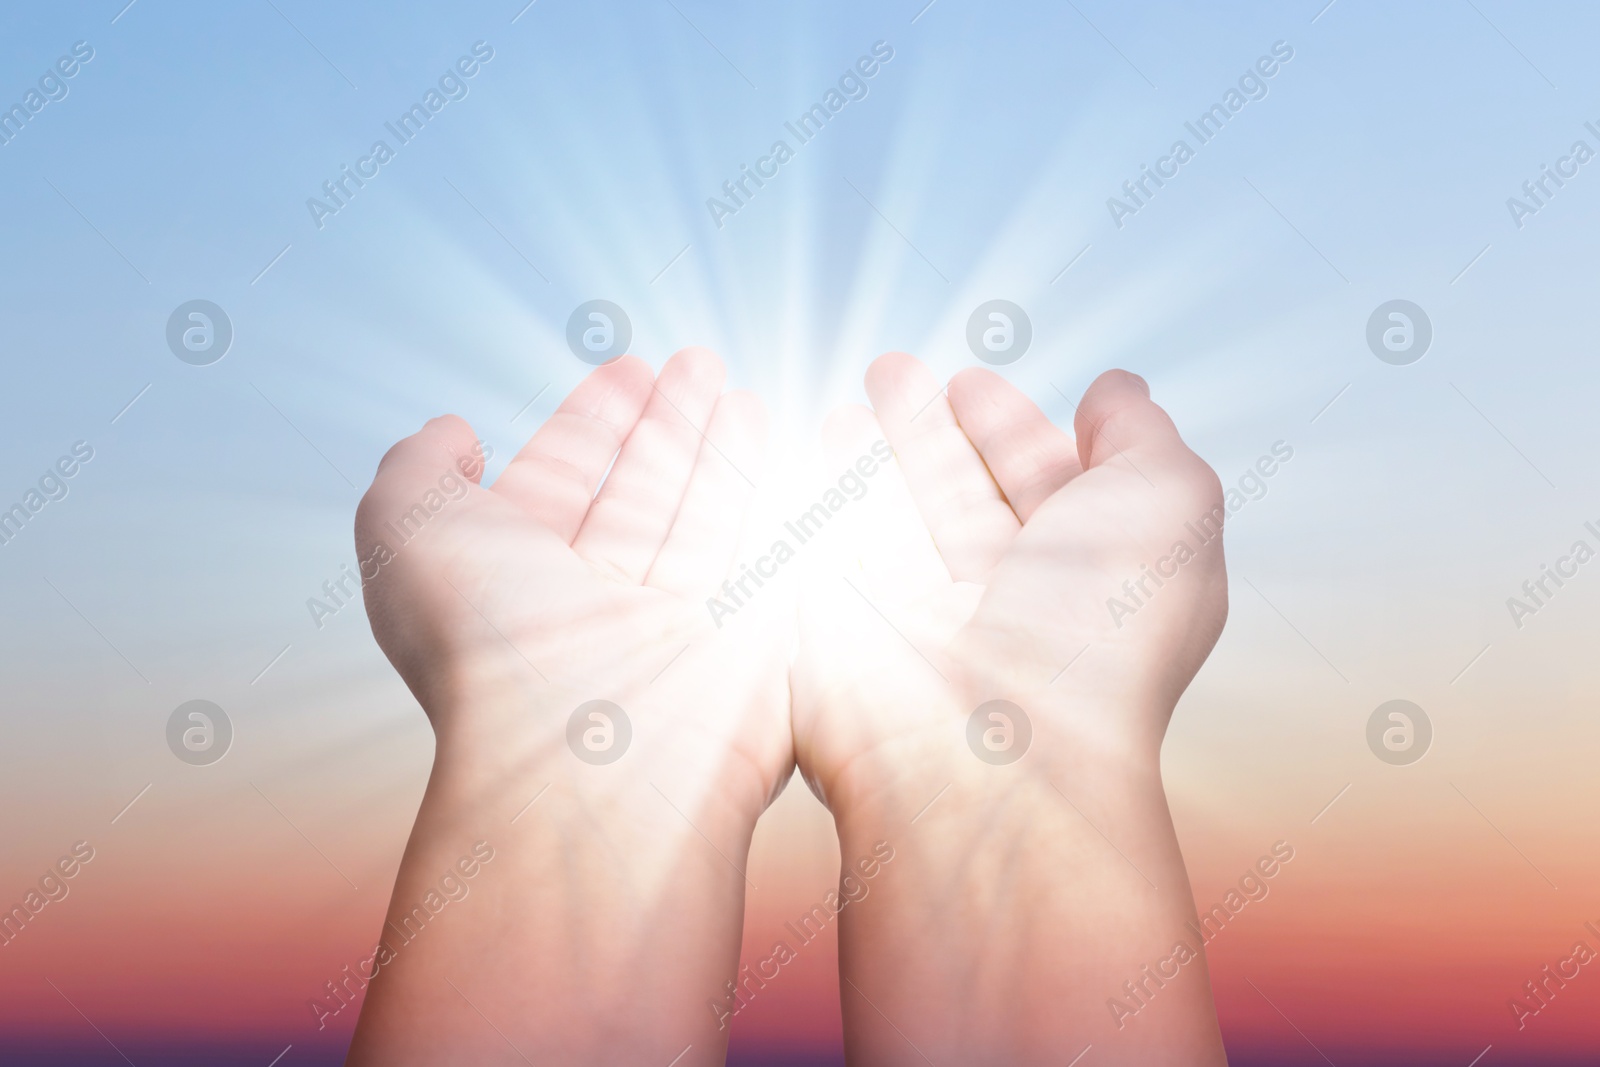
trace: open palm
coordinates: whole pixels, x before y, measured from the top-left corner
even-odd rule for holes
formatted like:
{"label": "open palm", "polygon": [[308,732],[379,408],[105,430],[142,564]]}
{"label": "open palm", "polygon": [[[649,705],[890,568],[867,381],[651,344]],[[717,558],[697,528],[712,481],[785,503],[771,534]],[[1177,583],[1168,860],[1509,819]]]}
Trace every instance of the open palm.
{"label": "open palm", "polygon": [[[670,359],[655,382],[648,365],[627,357],[596,370],[572,393],[488,489],[480,486],[473,433],[458,417],[437,418],[389,451],[358,511],[356,527],[368,613],[378,642],[428,714],[437,739],[434,766],[382,928],[396,954],[368,994],[349,1062],[385,1064],[656,1061],[683,1054],[682,1066],[718,1063],[728,1035],[705,1006],[737,965],[749,843],[757,817],[786,781],[793,764],[780,630],[756,623],[716,630],[706,613],[704,598],[728,576],[758,465],[764,416],[749,394],[722,394],[723,366],[708,351],[687,349]],[[412,943],[398,933],[458,870],[469,847],[494,858],[464,898]]]}
{"label": "open palm", "polygon": [[[1194,906],[1160,778],[1159,746],[1175,702],[1218,637],[1226,612],[1218,480],[1182,441],[1139,377],[1116,371],[1100,376],[1077,408],[1075,443],[1018,391],[988,370],[965,370],[943,394],[930,372],[909,356],[890,353],[868,370],[867,390],[876,412],[847,408],[827,428],[832,450],[847,457],[881,434],[893,445],[902,483],[891,469],[837,540],[843,571],[816,577],[802,615],[801,650],[791,674],[796,756],[808,782],[834,813],[845,865],[888,846],[896,858],[867,901],[840,916],[840,960],[847,1053],[853,1061],[910,1066],[927,1062],[1063,1063],[1089,1042],[1099,1063],[1225,1063],[1204,965],[1191,965],[1138,1027],[1118,1026],[1105,999],[1156,945],[1169,953],[1194,920]],[[1203,544],[1185,523],[1214,531]]]}
{"label": "open palm", "polygon": [[[936,789],[948,779],[951,756],[962,757],[966,716],[985,700],[1008,699],[1033,712],[1032,729],[1121,747],[1158,748],[1174,703],[1216,641],[1226,614],[1226,585],[1219,539],[1203,544],[1184,524],[1220,535],[1221,489],[1209,467],[1183,444],[1169,418],[1150,399],[1142,379],[1118,370],[1100,376],[1077,409],[1075,442],[1014,387],[986,369],[965,370],[950,382],[947,399],[929,371],[909,355],[887,354],[866,375],[874,411],[853,407],[837,413],[827,429],[830,451],[845,457],[881,434],[893,445],[906,490],[882,492],[861,518],[848,553],[860,566],[817,584],[803,615],[802,651],[793,676],[797,754],[810,782],[832,804],[897,788],[901,783]],[[1179,540],[1188,540],[1193,555],[1179,564],[1169,558]],[[1148,577],[1158,564],[1168,578]]]}
{"label": "open palm", "polygon": [[[456,500],[439,486],[456,468],[470,471],[475,443],[468,425],[455,417],[437,419],[390,451],[357,515],[358,558],[393,556],[366,585],[368,610],[377,640],[442,733],[504,749],[520,736],[538,741],[527,753],[549,755],[562,742],[566,712],[589,700],[611,700],[631,719],[633,759],[687,783],[715,783],[729,802],[762,804],[788,767],[782,674],[765,635],[755,626],[720,634],[707,624],[702,598],[727,577],[758,463],[764,423],[758,402],[748,394],[721,395],[722,367],[714,355],[690,348],[670,360],[656,383],[645,363],[628,357],[597,370],[574,391],[488,489],[470,483]],[[508,686],[551,714],[498,722],[480,693]]]}

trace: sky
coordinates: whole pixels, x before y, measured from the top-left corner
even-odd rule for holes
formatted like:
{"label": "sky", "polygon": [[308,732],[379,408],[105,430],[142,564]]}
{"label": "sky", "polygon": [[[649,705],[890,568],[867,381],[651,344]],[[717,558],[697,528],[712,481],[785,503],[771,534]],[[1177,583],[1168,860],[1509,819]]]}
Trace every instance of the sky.
{"label": "sky", "polygon": [[[573,309],[599,298],[625,309],[635,353],[658,367],[680,346],[706,344],[728,361],[730,384],[762,394],[790,455],[806,452],[827,409],[862,399],[861,372],[882,351],[914,352],[944,377],[975,363],[967,320],[984,301],[1007,299],[1029,316],[1032,344],[1001,372],[1066,428],[1085,385],[1110,366],[1136,370],[1228,486],[1282,442],[1294,454],[1228,522],[1231,617],[1221,643],[1178,708],[1162,757],[1174,815],[1202,911],[1279,840],[1297,855],[1209,949],[1223,1031],[1235,1064],[1566,1064],[1600,1043],[1600,976],[1585,969],[1521,1027],[1508,1002],[1600,925],[1595,644],[1600,562],[1529,601],[1522,588],[1582,540],[1600,550],[1593,324],[1600,153],[1599,10],[1576,2],[1298,3],[713,3],[706,0],[418,4],[97,2],[9,9],[0,38],[0,108],[21,105],[0,146],[5,387],[0,393],[0,509],[46,499],[0,548],[0,899],[18,898],[80,840],[95,853],[17,942],[0,949],[0,1043],[36,1064],[186,1063],[338,1063],[355,1013],[318,1032],[305,1002],[372,940],[426,776],[432,735],[353,604],[316,624],[305,603],[353,561],[352,511],[384,450],[436,413],[460,413],[495,450],[490,479],[588,369],[565,341]],[[757,830],[745,946],[751,959],[831,885],[838,846],[821,805],[794,786]],[[732,1063],[841,1063],[834,947],[821,941],[734,1028]],[[234,734],[226,759],[201,768],[173,758],[165,731],[175,707],[194,699],[224,708]],[[1368,720],[1391,699],[1421,707],[1433,735],[1420,760],[1388,763],[1368,744]],[[168,345],[168,320],[195,299],[220,307],[233,335],[222,357],[200,366]],[[877,70],[804,144],[787,128],[869,55]],[[1422,310],[1432,335],[1425,351],[1378,352],[1392,300]],[[782,138],[793,155],[737,205],[723,191]],[[404,144],[386,129],[444,78],[448,102]],[[1204,140],[1187,127],[1220,102],[1228,121]],[[349,167],[370,170],[335,203],[323,189]]]}

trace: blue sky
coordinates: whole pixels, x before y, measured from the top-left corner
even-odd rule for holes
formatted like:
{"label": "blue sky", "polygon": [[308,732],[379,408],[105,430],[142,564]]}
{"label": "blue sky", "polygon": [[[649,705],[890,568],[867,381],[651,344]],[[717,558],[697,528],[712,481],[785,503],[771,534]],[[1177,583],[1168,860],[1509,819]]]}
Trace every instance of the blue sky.
{"label": "blue sky", "polygon": [[[1202,734],[1178,722],[1171,747],[1181,774],[1268,730],[1286,746],[1358,753],[1366,711],[1394,695],[1462,701],[1463,751],[1478,760],[1521,739],[1489,709],[1532,685],[1552,731],[1577,722],[1565,684],[1600,578],[1588,575],[1526,631],[1512,630],[1503,600],[1600,515],[1595,503],[1592,326],[1600,163],[1591,163],[1519,230],[1505,202],[1600,120],[1600,84],[1590,53],[1600,12],[1576,2],[1529,9],[1499,0],[1404,4],[1110,4],[861,4],[567,3],[349,4],[332,11],[298,0],[219,5],[119,0],[9,12],[0,59],[0,102],[18,101],[59,56],[87,40],[95,55],[0,154],[7,254],[0,263],[7,388],[0,392],[0,505],[15,501],[80,438],[96,456],[0,555],[8,749],[37,770],[87,785],[163,754],[160,726],[177,702],[203,696],[235,709],[259,761],[284,769],[398,733],[405,760],[420,758],[423,729],[353,610],[313,630],[303,601],[351,560],[354,504],[387,446],[442,410],[465,415],[505,460],[587,369],[564,348],[566,317],[582,300],[608,298],[629,310],[637,353],[657,366],[680,345],[709,344],[730,362],[730,381],[765,395],[787,439],[804,443],[829,405],[861,398],[861,371],[882,350],[906,348],[948,374],[974,362],[963,341],[967,314],[988,298],[1015,300],[1033,319],[1033,349],[1004,371],[1064,425],[1083,386],[1111,365],[1136,369],[1227,483],[1280,439],[1297,455],[1228,531],[1235,620],[1194,695],[1217,711]],[[320,230],[305,204],[479,40],[495,50],[468,87]],[[1105,203],[1280,40],[1295,54],[1212,142],[1120,230]],[[719,229],[704,204],[881,40],[895,57],[754,199]],[[179,362],[163,341],[172,308],[197,297],[223,306],[237,334],[226,358],[205,368]],[[1426,308],[1436,335],[1424,360],[1394,368],[1365,348],[1367,315],[1394,297]],[[1487,653],[1465,697],[1448,682],[1487,643]]]}

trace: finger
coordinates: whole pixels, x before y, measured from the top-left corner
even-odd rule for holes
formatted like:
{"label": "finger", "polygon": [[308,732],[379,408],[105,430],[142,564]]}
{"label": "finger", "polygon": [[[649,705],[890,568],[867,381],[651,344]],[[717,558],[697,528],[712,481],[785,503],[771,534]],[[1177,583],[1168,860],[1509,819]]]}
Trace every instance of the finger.
{"label": "finger", "polygon": [[1185,462],[1192,456],[1170,417],[1150,399],[1149,386],[1142,377],[1123,370],[1111,370],[1102,374],[1090,385],[1077,409],[1074,423],[1079,459],[1085,471],[1111,463],[1125,464],[1148,482],[1150,467],[1160,468],[1174,462]]}
{"label": "finger", "polygon": [[1072,437],[1052,423],[1026,395],[995,373],[984,368],[970,368],[957,374],[949,383],[948,398],[960,426],[969,438],[1021,522],[1026,523],[1038,505],[1082,471]]}
{"label": "finger", "polygon": [[469,424],[456,415],[447,415],[431,419],[416,433],[393,445],[381,460],[372,483],[358,506],[355,525],[358,554],[365,559],[365,549],[375,541],[384,525],[414,522],[416,508],[425,509],[424,519],[439,508],[429,508],[430,500],[458,499],[481,481],[484,466],[478,442]]}
{"label": "finger", "polygon": [[623,580],[641,583],[666,539],[692,473],[705,430],[720,394],[725,373],[720,359],[704,348],[685,348],[673,356],[663,368],[654,389],[571,545],[587,561]]}
{"label": "finger", "polygon": [[1003,554],[1021,525],[974,447],[961,428],[937,381],[922,363],[903,353],[888,353],[874,362],[866,374],[867,392],[925,522],[955,581],[981,581]]}
{"label": "finger", "polygon": [[768,428],[762,402],[752,393],[737,391],[722,396],[717,403],[695,462],[690,480],[664,545],[650,567],[645,584],[688,597],[718,586],[730,573],[739,544],[743,523],[754,488],[752,480],[758,477]]}
{"label": "finger", "polygon": [[626,355],[593,371],[579,384],[495,480],[492,490],[528,510],[538,520],[570,545],[589,509],[602,478],[639,418],[651,393],[652,371],[646,362]]}

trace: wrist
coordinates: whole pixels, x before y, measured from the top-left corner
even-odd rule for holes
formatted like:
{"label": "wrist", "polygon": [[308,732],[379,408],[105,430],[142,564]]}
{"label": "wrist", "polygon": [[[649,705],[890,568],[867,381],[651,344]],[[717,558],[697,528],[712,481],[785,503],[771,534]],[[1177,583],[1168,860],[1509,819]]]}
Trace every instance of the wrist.
{"label": "wrist", "polygon": [[668,847],[713,848],[728,856],[743,855],[771,792],[759,768],[736,752],[717,749],[659,698],[648,703],[619,695],[614,702],[532,681],[514,679],[492,685],[481,682],[456,694],[445,708],[430,709],[437,744],[424,806],[457,819],[521,826],[536,820],[567,825],[573,849],[588,843],[621,849],[619,862],[642,861]]}
{"label": "wrist", "polygon": [[[907,825],[922,821],[951,801],[977,816],[1008,817],[1007,813],[1060,803],[1063,797],[1114,789],[1162,796],[1159,743],[1127,725],[1137,718],[1124,708],[1048,692],[973,689],[962,698],[951,693],[941,707],[915,725],[855,755],[818,783],[842,833],[849,827]],[[852,709],[853,716],[871,716],[873,708]]]}

